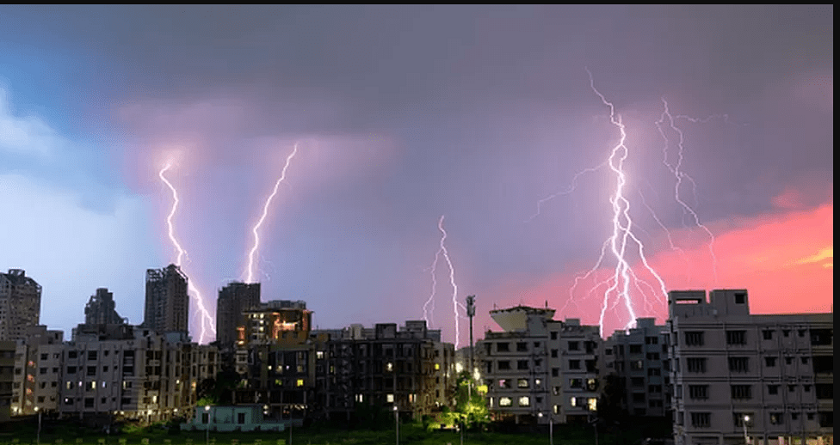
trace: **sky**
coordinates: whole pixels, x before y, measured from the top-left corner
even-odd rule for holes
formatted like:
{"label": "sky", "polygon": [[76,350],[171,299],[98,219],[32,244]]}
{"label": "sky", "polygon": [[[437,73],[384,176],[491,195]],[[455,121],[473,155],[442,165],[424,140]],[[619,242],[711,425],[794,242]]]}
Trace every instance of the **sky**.
{"label": "sky", "polygon": [[[67,332],[84,320],[84,305],[100,286],[113,291],[118,312],[135,324],[142,322],[146,270],[177,262],[178,252],[169,237],[168,215],[176,241],[186,251],[181,266],[213,317],[217,290],[232,280],[245,280],[255,226],[274,187],[289,163],[259,229],[253,279],[262,282],[262,300],[305,300],[319,328],[425,319],[449,341],[463,346],[469,339],[464,311],[452,302],[476,295],[475,338],[495,326],[488,311],[522,304],[557,309],[555,317],[602,325],[604,335],[631,326],[634,317],[668,318],[664,292],[671,290],[748,288],[752,313],[830,312],[833,308],[833,7],[829,5],[745,6],[0,6],[0,15],[0,269],[22,269],[43,286],[41,323]],[[195,340],[211,339],[193,296],[190,326]],[[178,207],[158,173],[169,164],[164,176],[178,192]]]}

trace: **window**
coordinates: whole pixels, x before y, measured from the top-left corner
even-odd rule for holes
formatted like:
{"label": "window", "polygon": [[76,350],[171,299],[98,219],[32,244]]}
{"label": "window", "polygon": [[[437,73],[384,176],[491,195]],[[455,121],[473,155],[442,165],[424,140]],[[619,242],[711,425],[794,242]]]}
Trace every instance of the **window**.
{"label": "window", "polygon": [[642,360],[636,360],[631,362],[630,361],[631,369],[634,370],[641,370],[644,368]]}
{"label": "window", "polygon": [[785,357],[786,366],[787,365],[792,365],[793,363],[793,358],[791,357]]}
{"label": "window", "polygon": [[795,393],[796,385],[788,385],[788,392],[793,393],[794,391]]}
{"label": "window", "polygon": [[582,388],[583,386],[583,380],[581,379],[570,379],[569,382],[569,387],[572,388]]}
{"label": "window", "polygon": [[76,366],[68,366],[67,369],[67,374],[75,374],[77,369]]}
{"label": "window", "polygon": [[552,377],[558,377],[559,375],[559,368],[552,368]]}
{"label": "window", "polygon": [[245,422],[245,413],[243,412],[239,412],[241,413],[237,413],[237,423],[240,424],[244,424]]}
{"label": "window", "polygon": [[809,360],[808,357],[801,357],[801,362],[803,365],[807,365]]}
{"label": "window", "polygon": [[568,350],[571,351],[578,351],[579,349],[579,342],[577,341],[569,341],[568,344]]}
{"label": "window", "polygon": [[84,407],[87,408],[93,408],[94,406],[94,399],[92,398],[85,398],[84,401]]}
{"label": "window", "polygon": [[811,329],[810,334],[811,346],[827,346],[832,344],[833,330],[831,329]]}
{"label": "window", "polygon": [[525,389],[529,388],[529,380],[527,379],[518,379],[517,384],[518,388],[522,388]]}
{"label": "window", "polygon": [[209,422],[209,414],[208,412],[204,412],[203,414],[202,412],[202,423],[204,424],[208,424]]}
{"label": "window", "polygon": [[661,370],[657,368],[649,368],[647,374],[649,376],[657,376],[661,375]]}
{"label": "window", "polygon": [[74,350],[72,350],[68,352],[68,358],[73,359],[77,358],[78,354],[78,351]]}
{"label": "window", "polygon": [[711,413],[703,412],[692,412],[691,415],[691,423],[693,427],[709,427],[710,425]]}
{"label": "window", "polygon": [[499,383],[499,388],[504,389],[508,389],[511,387],[510,382],[508,379],[501,379],[497,382]]}
{"label": "window", "polygon": [[646,380],[642,377],[632,377],[631,380],[631,386],[634,387],[643,387]]}
{"label": "window", "polygon": [[658,343],[658,337],[646,337],[645,339],[645,343],[649,345],[657,345]]}
{"label": "window", "polygon": [[386,399],[387,402],[389,403],[393,403],[394,401],[394,395],[392,394],[387,394]]}
{"label": "window", "polygon": [[652,361],[656,361],[660,360],[660,354],[658,353],[647,353],[646,355],[646,359]]}
{"label": "window", "polygon": [[590,378],[586,380],[586,389],[589,391],[596,391],[598,388],[598,383],[597,379],[591,378]]}
{"label": "window", "polygon": [[773,331],[768,329],[769,330],[764,330],[762,331],[763,339],[766,340],[772,340],[773,338]]}
{"label": "window", "polygon": [[87,369],[87,376],[95,376],[96,374],[96,366],[88,366]]}
{"label": "window", "polygon": [[558,336],[558,333],[555,331],[554,331],[550,333],[551,339],[552,340],[557,340]]}
{"label": "window", "polygon": [[48,358],[48,354],[46,353],[41,353],[40,356],[40,360],[47,360]]}
{"label": "window", "polygon": [[533,344],[534,348],[539,348],[541,343],[539,342],[534,342]]}
{"label": "window", "polygon": [[689,398],[697,400],[703,400],[708,399],[708,385],[689,385]]}
{"label": "window", "polygon": [[517,352],[527,352],[528,348],[527,347],[527,343],[525,342],[518,342],[517,345]]}
{"label": "window", "polygon": [[746,302],[746,294],[742,292],[739,292],[734,294],[734,299],[736,304],[745,304]]}
{"label": "window", "polygon": [[558,356],[558,350],[556,349],[552,349],[551,352],[551,357],[553,358],[557,358]]}
{"label": "window", "polygon": [[509,407],[512,405],[512,401],[510,397],[500,397],[499,400],[499,406],[502,407]]}
{"label": "window", "polygon": [[518,360],[517,363],[517,369],[520,370],[527,370],[529,369],[528,364],[528,360]]}
{"label": "window", "polygon": [[504,342],[500,342],[496,344],[497,348],[497,352],[509,352],[509,343]]}
{"label": "window", "polygon": [[746,400],[752,398],[751,391],[751,385],[731,385],[731,395],[732,399],[737,400]]}
{"label": "window", "polygon": [[510,361],[505,360],[503,361],[499,361],[498,364],[498,369],[501,370],[511,370]]}
{"label": "window", "polygon": [[632,396],[632,401],[635,403],[644,403],[645,401],[645,394],[643,393],[633,393]]}
{"label": "window", "polygon": [[768,385],[768,394],[771,395],[777,395],[778,393],[779,385],[774,385],[770,384],[772,385]]}
{"label": "window", "polygon": [[655,394],[662,393],[662,385],[649,385],[648,388],[648,392],[652,394]]}
{"label": "window", "polygon": [[742,330],[731,330],[726,332],[726,337],[727,345],[746,345],[746,331]]}
{"label": "window", "polygon": [[642,352],[642,345],[640,344],[631,344],[629,347],[629,353],[632,354],[641,354]]}
{"label": "window", "polygon": [[821,428],[833,428],[833,411],[819,411],[819,423]]}
{"label": "window", "polygon": [[704,331],[685,331],[685,346],[704,346]]}
{"label": "window", "polygon": [[687,358],[687,367],[689,373],[706,373],[706,358]]}
{"label": "window", "polygon": [[729,368],[730,372],[736,372],[741,373],[748,372],[749,357],[730,357],[728,360]]}
{"label": "window", "polygon": [[577,370],[580,369],[580,360],[569,360],[569,369]]}
{"label": "window", "polygon": [[89,360],[97,360],[97,351],[93,350],[95,351],[88,351],[87,358]]}
{"label": "window", "polygon": [[765,357],[765,365],[768,367],[775,367],[776,365],[777,357]]}
{"label": "window", "polygon": [[833,383],[818,383],[814,386],[816,386],[816,395],[817,399],[824,399],[829,400],[833,399]]}
{"label": "window", "polygon": [[521,396],[518,401],[519,406],[522,407],[526,407],[530,406],[530,398],[527,396]]}

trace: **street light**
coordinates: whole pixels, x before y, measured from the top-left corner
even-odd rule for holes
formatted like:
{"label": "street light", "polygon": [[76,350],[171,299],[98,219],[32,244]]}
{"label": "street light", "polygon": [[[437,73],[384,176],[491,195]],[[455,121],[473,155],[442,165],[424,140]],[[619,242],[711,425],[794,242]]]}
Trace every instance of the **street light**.
{"label": "street light", "polygon": [[744,415],[743,420],[743,424],[744,434],[745,444],[749,445],[749,442],[747,430],[747,423],[750,419],[750,415]]}
{"label": "street light", "polygon": [[38,414],[38,426],[36,439],[36,443],[40,445],[40,441],[41,421],[41,416],[42,414],[39,408],[36,405],[35,410]]}
{"label": "street light", "polygon": [[210,421],[210,415],[209,417],[210,406],[206,404],[205,408],[205,412],[207,416],[206,429],[206,445],[209,445],[209,441]]}
{"label": "street light", "polygon": [[395,416],[396,437],[396,445],[399,445],[399,432],[398,411],[398,407],[394,404],[393,409]]}

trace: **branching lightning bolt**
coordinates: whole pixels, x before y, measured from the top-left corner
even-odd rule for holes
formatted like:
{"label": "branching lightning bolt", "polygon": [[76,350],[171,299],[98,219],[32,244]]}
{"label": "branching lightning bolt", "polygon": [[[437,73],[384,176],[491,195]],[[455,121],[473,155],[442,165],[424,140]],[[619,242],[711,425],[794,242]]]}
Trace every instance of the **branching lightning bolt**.
{"label": "branching lightning bolt", "polygon": [[435,276],[438,260],[442,256],[445,260],[449,269],[449,276],[450,284],[453,290],[452,297],[454,318],[455,338],[454,344],[456,349],[459,347],[460,339],[460,331],[459,320],[462,316],[458,312],[459,308],[464,309],[464,306],[457,301],[458,287],[455,280],[455,270],[445,245],[445,241],[447,237],[447,233],[443,225],[445,217],[443,214],[439,219],[438,228],[441,233],[441,237],[438,250],[435,255],[435,258],[431,266],[431,273],[433,282],[431,295],[424,305],[424,318],[429,322],[431,318],[431,313],[434,309],[434,300],[437,282]]}
{"label": "branching lightning bolt", "polygon": [[572,180],[571,185],[564,189],[554,193],[538,201],[536,213],[532,215],[529,219],[525,221],[526,223],[531,221],[540,215],[543,204],[559,196],[567,195],[574,192],[577,186],[577,181],[579,177],[587,173],[595,172],[605,166],[608,163],[605,161],[597,166],[584,169],[576,174],[575,175]]}
{"label": "branching lightning bolt", "polygon": [[[656,124],[661,136],[665,141],[665,145],[663,149],[663,162],[676,177],[675,190],[675,199],[683,209],[684,214],[689,214],[693,220],[694,224],[705,232],[709,239],[708,248],[712,261],[715,283],[718,279],[717,268],[717,262],[714,247],[715,238],[711,231],[704,225],[700,221],[699,217],[692,207],[687,204],[682,198],[680,194],[680,190],[684,179],[690,183],[693,191],[696,203],[696,184],[692,177],[680,169],[684,158],[684,133],[676,124],[676,119],[682,118],[694,123],[704,123],[713,118],[718,117],[718,114],[705,119],[698,119],[683,115],[673,116],[670,112],[668,104],[665,98],[661,98],[663,105],[663,112]],[[664,125],[668,125],[668,127],[678,135],[677,148],[677,160],[675,164],[669,164],[668,157],[669,140],[663,128]],[[724,122],[728,120],[728,115],[722,115]]]}
{"label": "branching lightning bolt", "polygon": [[[159,172],[159,177],[171,191],[173,199],[173,205],[167,217],[168,237],[177,251],[176,266],[181,266],[183,257],[186,255],[186,251],[181,247],[174,234],[174,227],[173,218],[177,210],[179,203],[179,197],[176,189],[163,174],[172,167],[172,163],[168,162]],[[206,344],[207,329],[207,325],[215,336],[215,324],[212,317],[206,309],[204,305],[203,297],[198,289],[194,284],[193,279],[188,279],[188,290],[193,296],[194,300],[199,311],[199,316],[201,320],[201,327],[199,343]]]}
{"label": "branching lightning bolt", "polygon": [[[634,290],[645,296],[644,285],[649,289],[654,289],[637,276],[627,259],[628,247],[632,250],[634,246],[645,269],[657,280],[663,301],[666,297],[667,292],[664,282],[658,274],[648,263],[644,251],[644,245],[633,231],[633,223],[630,214],[630,202],[624,195],[627,178],[623,168],[630,151],[626,144],[626,128],[620,117],[616,115],[615,108],[596,88],[591,72],[587,69],[592,90],[610,110],[610,123],[619,130],[620,136],[619,142],[613,147],[606,162],[615,175],[617,182],[615,191],[609,200],[613,210],[612,225],[612,233],[603,244],[596,265],[582,276],[576,277],[575,282],[570,291],[570,297],[580,281],[593,275],[600,268],[608,249],[617,262],[610,278],[595,285],[590,292],[605,286],[602,305],[599,317],[599,325],[603,336],[605,313],[622,302],[631,317],[625,328],[633,327],[637,317],[630,294]],[[610,305],[610,298],[614,298],[614,303]]]}
{"label": "branching lightning bolt", "polygon": [[259,247],[260,243],[259,230],[261,226],[266,219],[271,202],[278,191],[280,185],[285,179],[287,170],[293,157],[297,154],[298,144],[295,144],[292,152],[286,159],[285,164],[282,170],[280,178],[276,182],[272,192],[265,201],[262,214],[258,221],[252,229],[254,242],[248,254],[248,258],[245,283],[254,283],[254,257]]}

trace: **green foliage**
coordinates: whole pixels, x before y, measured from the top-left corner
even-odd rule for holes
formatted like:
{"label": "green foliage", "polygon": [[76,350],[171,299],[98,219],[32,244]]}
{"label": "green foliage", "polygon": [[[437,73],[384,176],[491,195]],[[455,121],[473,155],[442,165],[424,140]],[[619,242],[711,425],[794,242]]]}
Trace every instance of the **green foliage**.
{"label": "green foliage", "polygon": [[458,375],[455,397],[455,405],[452,410],[445,406],[440,416],[440,423],[445,424],[448,429],[457,426],[462,426],[468,430],[485,430],[490,421],[490,414],[483,395],[477,390],[478,386],[473,380],[467,371],[463,371]]}

